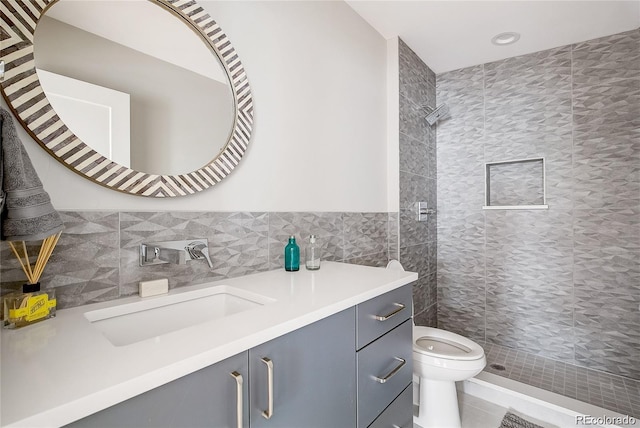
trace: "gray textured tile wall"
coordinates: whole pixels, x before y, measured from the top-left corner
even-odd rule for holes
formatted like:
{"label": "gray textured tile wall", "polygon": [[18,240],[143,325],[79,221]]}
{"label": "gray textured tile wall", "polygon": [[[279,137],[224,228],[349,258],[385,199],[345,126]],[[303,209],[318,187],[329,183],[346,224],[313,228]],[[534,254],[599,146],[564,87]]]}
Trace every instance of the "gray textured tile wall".
{"label": "gray textured tile wall", "polygon": [[485,262],[485,225],[484,214],[481,208],[484,204],[484,69],[482,65],[437,76],[437,99],[440,104],[445,103],[450,107],[450,117],[438,124],[437,135],[438,248],[437,271],[437,311],[438,327],[459,333],[476,340],[485,340],[486,287]]}
{"label": "gray textured tile wall", "polygon": [[[169,278],[170,289],[208,280],[217,280],[281,268],[283,264],[283,249],[289,236],[295,235],[301,248],[302,264],[305,239],[312,233],[317,235],[323,251],[321,259],[376,266],[386,266],[392,250],[390,244],[394,239],[389,226],[397,214],[379,213],[290,212],[62,212],[65,229],[41,280],[43,288],[55,288],[60,309],[137,294],[139,281],[163,278]],[[189,238],[208,238],[209,252],[214,266],[211,270],[205,262],[193,261],[183,265],[168,264],[140,267],[138,260],[138,247],[143,242],[180,240]],[[19,289],[25,281],[23,272],[7,244],[3,242],[0,248],[0,283],[2,294]],[[29,247],[33,262],[37,253],[37,247]]]}
{"label": "gray textured tile wall", "polygon": [[425,119],[430,109],[435,108],[435,74],[403,41],[399,39],[400,119],[399,149],[400,191],[399,234],[399,258],[405,269],[418,272],[420,277],[414,288],[414,310],[416,322],[421,325],[436,326],[436,317],[437,289],[436,285],[437,229],[436,215],[429,215],[428,220],[424,222],[417,222],[416,202],[423,201],[427,202],[429,207],[435,210],[437,205],[436,192],[437,167],[436,162],[436,137],[435,128],[429,127]]}
{"label": "gray textured tile wall", "polygon": [[[640,380],[640,152],[640,29],[604,38],[437,75],[437,100],[450,106],[452,118],[438,125],[437,177],[438,193],[438,326],[478,339],[576,365]],[[545,156],[548,211],[483,211],[483,163]]]}
{"label": "gray textured tile wall", "polygon": [[640,29],[579,44],[573,47],[574,81],[574,164],[575,208],[574,223],[575,245],[574,251],[575,267],[574,271],[576,360],[579,364],[640,379],[640,94]]}

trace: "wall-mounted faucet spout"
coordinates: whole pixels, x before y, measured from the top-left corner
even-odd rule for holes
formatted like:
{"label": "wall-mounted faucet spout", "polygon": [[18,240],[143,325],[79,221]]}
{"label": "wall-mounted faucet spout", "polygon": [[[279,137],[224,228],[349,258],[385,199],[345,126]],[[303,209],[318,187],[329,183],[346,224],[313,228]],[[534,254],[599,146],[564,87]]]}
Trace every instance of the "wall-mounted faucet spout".
{"label": "wall-mounted faucet spout", "polygon": [[[152,248],[153,252],[152,256],[152,260],[158,259],[158,260],[173,264],[179,264],[181,265],[186,264],[186,254],[184,250],[169,248],[165,248],[157,246]],[[147,249],[147,254],[149,254],[149,249]]]}
{"label": "wall-mounted faucet spout", "polygon": [[204,242],[200,241],[196,241],[188,245],[186,249],[192,259],[199,259],[204,258],[207,262],[210,268],[214,268],[208,251],[208,245]]}
{"label": "wall-mounted faucet spout", "polygon": [[184,241],[167,241],[152,243],[142,243],[140,246],[140,255],[139,260],[140,266],[153,265],[168,263],[177,264],[185,264],[189,260],[206,260],[210,268],[213,268],[213,264],[209,255],[208,248],[208,242],[206,238],[198,238]]}

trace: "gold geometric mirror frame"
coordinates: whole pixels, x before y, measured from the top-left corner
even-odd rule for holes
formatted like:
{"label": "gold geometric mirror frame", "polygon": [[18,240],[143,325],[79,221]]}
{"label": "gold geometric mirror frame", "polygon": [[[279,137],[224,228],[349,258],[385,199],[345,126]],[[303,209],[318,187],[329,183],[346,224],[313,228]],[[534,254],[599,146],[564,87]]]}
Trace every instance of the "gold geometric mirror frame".
{"label": "gold geometric mirror frame", "polygon": [[253,105],[251,91],[246,74],[238,55],[225,34],[214,20],[193,0],[149,0],[167,9],[198,33],[219,59],[230,81],[235,107],[234,122],[228,141],[217,157],[202,167],[189,173],[177,175],[165,175],[151,174],[134,170],[119,164],[101,155],[78,138],[58,116],[46,97],[37,75],[35,65],[33,40],[37,24],[46,10],[59,0],[2,0],[0,7],[0,41],[2,46],[0,58],[4,63],[5,73],[0,85],[3,97],[25,130],[51,155],[73,171],[103,186],[125,193],[150,197],[173,197],[193,194],[213,186],[229,175],[241,160],[249,144],[253,125]]}

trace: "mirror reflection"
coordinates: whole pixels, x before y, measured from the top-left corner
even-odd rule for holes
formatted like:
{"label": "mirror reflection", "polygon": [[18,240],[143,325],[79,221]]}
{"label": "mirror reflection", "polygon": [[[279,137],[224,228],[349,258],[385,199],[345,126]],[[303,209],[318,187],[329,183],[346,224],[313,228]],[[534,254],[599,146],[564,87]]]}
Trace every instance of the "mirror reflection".
{"label": "mirror reflection", "polygon": [[49,9],[38,24],[34,39],[35,61],[39,79],[47,97],[58,115],[77,136],[99,153],[129,168],[151,174],[174,175],[191,172],[210,162],[224,149],[232,129],[235,105],[228,78],[216,56],[196,33],[178,17],[153,2],[125,1],[60,0]]}

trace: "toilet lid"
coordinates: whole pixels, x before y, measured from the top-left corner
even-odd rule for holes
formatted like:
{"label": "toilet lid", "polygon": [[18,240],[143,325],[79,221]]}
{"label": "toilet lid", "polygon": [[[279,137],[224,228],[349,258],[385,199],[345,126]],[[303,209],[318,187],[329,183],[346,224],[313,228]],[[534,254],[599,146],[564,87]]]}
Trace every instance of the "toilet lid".
{"label": "toilet lid", "polygon": [[473,348],[468,347],[461,343],[448,340],[444,338],[429,336],[423,336],[415,341],[418,351],[424,354],[437,357],[461,360],[469,360],[481,358],[483,354],[482,348],[478,346]]}

